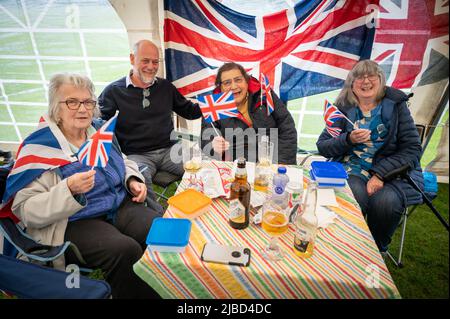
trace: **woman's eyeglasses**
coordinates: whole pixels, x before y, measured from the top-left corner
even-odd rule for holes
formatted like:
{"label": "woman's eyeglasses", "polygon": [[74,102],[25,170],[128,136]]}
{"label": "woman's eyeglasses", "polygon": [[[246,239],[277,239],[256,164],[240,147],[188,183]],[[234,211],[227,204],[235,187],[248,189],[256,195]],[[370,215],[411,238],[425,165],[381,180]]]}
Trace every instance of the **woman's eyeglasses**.
{"label": "woman's eyeglasses", "polygon": [[373,82],[379,79],[379,76],[376,74],[372,74],[370,75],[363,75],[355,77],[355,82],[363,82],[366,78],[371,82]]}
{"label": "woman's eyeglasses", "polygon": [[78,110],[80,107],[82,103],[87,110],[91,110],[95,108],[97,101],[93,100],[90,100],[80,101],[76,99],[68,99],[64,101],[59,101],[59,103],[65,103],[70,110]]}
{"label": "woman's eyeglasses", "polygon": [[231,86],[233,82],[237,84],[242,84],[245,80],[244,76],[239,76],[232,79],[228,79],[221,82],[221,85],[225,88],[227,88]]}
{"label": "woman's eyeglasses", "polygon": [[149,88],[145,88],[147,89],[143,89],[143,99],[142,104],[144,109],[150,106],[150,99],[149,101],[150,92]]}

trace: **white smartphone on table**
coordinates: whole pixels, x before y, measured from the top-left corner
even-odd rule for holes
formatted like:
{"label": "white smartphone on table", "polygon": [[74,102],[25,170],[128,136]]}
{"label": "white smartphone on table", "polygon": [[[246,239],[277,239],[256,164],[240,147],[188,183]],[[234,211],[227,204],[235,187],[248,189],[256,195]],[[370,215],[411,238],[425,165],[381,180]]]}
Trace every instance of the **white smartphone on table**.
{"label": "white smartphone on table", "polygon": [[226,264],[230,265],[247,266],[250,264],[251,250],[245,247],[231,246],[222,245],[210,243],[206,243],[203,248],[201,259],[206,262],[212,262]]}

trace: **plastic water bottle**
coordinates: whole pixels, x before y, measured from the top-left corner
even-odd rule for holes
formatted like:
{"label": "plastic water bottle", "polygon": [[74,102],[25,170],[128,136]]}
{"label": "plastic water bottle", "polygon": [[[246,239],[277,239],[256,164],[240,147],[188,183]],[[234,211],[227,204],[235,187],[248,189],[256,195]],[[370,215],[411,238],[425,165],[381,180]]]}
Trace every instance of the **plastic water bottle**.
{"label": "plastic water bottle", "polygon": [[288,208],[289,200],[289,194],[286,188],[290,178],[286,174],[286,167],[280,166],[278,170],[277,174],[274,175],[273,180],[272,196],[271,197],[272,202],[281,208],[284,209]]}

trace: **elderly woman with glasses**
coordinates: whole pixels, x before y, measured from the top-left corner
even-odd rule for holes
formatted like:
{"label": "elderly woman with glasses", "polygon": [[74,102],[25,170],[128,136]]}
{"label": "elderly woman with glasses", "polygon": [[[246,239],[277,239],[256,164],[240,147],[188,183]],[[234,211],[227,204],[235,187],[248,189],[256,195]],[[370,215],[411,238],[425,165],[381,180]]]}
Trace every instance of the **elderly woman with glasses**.
{"label": "elderly woman with glasses", "polygon": [[[112,297],[117,298],[145,298],[158,297],[153,290],[134,274],[132,266],[142,255],[146,248],[146,237],[153,220],[158,215],[143,204],[146,194],[146,188],[143,176],[139,173],[137,165],[122,154],[116,141],[114,140],[106,167],[93,169],[79,162],[75,155],[82,144],[102,126],[102,121],[93,119],[99,112],[96,106],[93,83],[86,76],[65,73],[54,75],[49,81],[49,112],[41,118],[40,129],[26,138],[18,155],[17,164],[21,160],[33,160],[24,150],[29,149],[27,144],[35,143],[33,154],[43,160],[30,163],[28,175],[31,181],[16,193],[12,205],[12,212],[25,224],[27,233],[36,240],[44,244],[55,246],[69,241],[77,247],[83,260],[82,266],[102,270],[112,289]],[[64,268],[64,264],[80,263],[80,259],[71,250],[53,263],[56,268]]]}
{"label": "elderly woman with glasses", "polygon": [[213,93],[227,92],[231,91],[239,113],[237,117],[230,117],[216,121],[210,124],[203,120],[202,125],[202,148],[207,155],[224,160],[233,160],[243,156],[249,161],[255,162],[257,158],[257,143],[263,135],[267,135],[274,144],[274,162],[286,164],[296,164],[297,140],[297,133],[293,118],[281,100],[271,91],[275,110],[269,114],[266,101],[261,102],[261,84],[254,78],[249,76],[241,64],[230,62],[221,66],[218,71],[215,82],[216,88]]}
{"label": "elderly woman with glasses", "polygon": [[333,160],[342,162],[349,175],[348,183],[367,220],[368,225],[380,251],[385,253],[406,206],[421,202],[421,195],[402,179],[385,180],[384,176],[408,163],[411,168],[410,175],[419,185],[423,185],[423,179],[420,166],[420,160],[422,152],[419,136],[407,105],[408,96],[401,91],[386,86],[386,82],[384,72],[377,63],[369,60],[364,60],[357,63],[349,73],[345,81],[344,86],[337,98],[335,104],[347,117],[354,125],[345,119],[338,120],[334,125],[340,130],[340,135],[333,137],[325,128],[316,143],[320,154]]}

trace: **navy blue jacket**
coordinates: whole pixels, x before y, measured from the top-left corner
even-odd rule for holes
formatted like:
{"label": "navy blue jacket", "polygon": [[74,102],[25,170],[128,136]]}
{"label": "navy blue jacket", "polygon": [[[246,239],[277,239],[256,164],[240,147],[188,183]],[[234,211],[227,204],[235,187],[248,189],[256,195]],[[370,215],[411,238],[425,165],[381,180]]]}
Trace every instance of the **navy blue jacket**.
{"label": "navy blue jacket", "polygon": [[[376,173],[383,177],[390,172],[408,163],[412,169],[409,174],[422,190],[423,188],[423,177],[420,165],[420,159],[422,155],[422,150],[419,136],[413,119],[406,103],[408,99],[407,95],[401,91],[387,86],[385,96],[381,102],[382,106],[381,114],[383,123],[389,130],[384,143],[377,151],[373,157],[371,172]],[[344,119],[340,119],[335,126],[339,126],[342,130],[342,134],[335,139],[324,129],[316,144],[319,152],[321,155],[334,161],[342,161],[345,155],[349,155],[353,147],[348,137],[353,128],[351,124]],[[423,200],[420,193],[415,190],[404,180],[397,179],[390,182],[394,185],[398,192],[403,195],[406,206],[419,203]],[[338,108],[354,123],[356,119],[357,109],[355,106],[344,106]]]}

